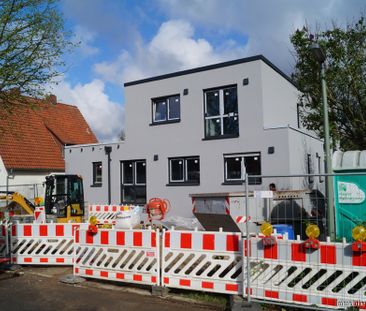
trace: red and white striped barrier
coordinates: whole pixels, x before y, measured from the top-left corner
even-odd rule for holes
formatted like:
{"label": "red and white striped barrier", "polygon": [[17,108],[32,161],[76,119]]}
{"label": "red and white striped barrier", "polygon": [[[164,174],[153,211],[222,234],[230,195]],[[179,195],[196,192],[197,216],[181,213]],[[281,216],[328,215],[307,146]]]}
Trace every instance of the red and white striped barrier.
{"label": "red and white striped barrier", "polygon": [[366,307],[366,252],[352,252],[352,245],[348,243],[334,243],[320,242],[319,249],[305,249],[303,241],[277,240],[277,244],[264,246],[261,238],[252,238],[251,243],[251,252],[250,256],[251,270],[251,295],[256,298],[305,305],[314,305],[325,308],[337,308],[345,306],[357,305]]}
{"label": "red and white striped barrier", "polygon": [[67,223],[63,224],[54,223],[40,224],[32,223],[34,224],[17,224],[12,226],[11,243],[12,257],[12,261],[17,264],[46,265],[73,265],[73,232],[80,227],[80,224]]}
{"label": "red and white striped barrier", "polygon": [[85,230],[76,231],[75,240],[76,254],[75,252],[74,274],[81,276],[123,282],[153,285],[160,285],[160,241],[158,231],[148,230],[100,230],[94,235]]}
{"label": "red and white striped barrier", "polygon": [[89,219],[92,215],[96,217],[99,224],[115,224],[115,221],[116,213],[120,211],[123,211],[123,206],[113,205],[89,205],[88,208],[88,213]]}
{"label": "red and white striped barrier", "polygon": [[89,205],[88,208],[88,217],[94,216],[96,217],[99,224],[115,224],[116,222],[116,213],[126,211],[126,209],[129,209],[134,206],[126,205]]}
{"label": "red and white striped barrier", "polygon": [[6,257],[7,253],[7,242],[6,242],[8,238],[8,224],[4,222],[2,224],[0,221],[0,259],[2,259]]}
{"label": "red and white striped barrier", "polygon": [[43,206],[38,207],[38,205],[35,209],[34,213],[35,223],[44,223],[46,222],[46,218],[45,207]]}
{"label": "red and white striped barrier", "polygon": [[240,233],[214,232],[184,231],[178,231],[172,230],[163,232],[162,259],[162,286],[169,287],[232,294],[240,294],[242,291],[243,280],[242,267],[242,242]]}

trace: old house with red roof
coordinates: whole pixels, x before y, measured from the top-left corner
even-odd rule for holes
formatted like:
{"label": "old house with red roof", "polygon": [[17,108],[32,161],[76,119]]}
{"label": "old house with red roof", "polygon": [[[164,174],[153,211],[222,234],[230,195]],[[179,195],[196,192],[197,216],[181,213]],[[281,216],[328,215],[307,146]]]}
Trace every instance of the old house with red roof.
{"label": "old house with red roof", "polygon": [[65,168],[64,154],[64,147],[77,144],[89,144],[98,142],[96,137],[79,110],[76,106],[58,103],[56,97],[52,95],[48,101],[40,100],[36,100],[34,105],[31,107],[30,103],[22,105],[15,105],[11,115],[0,110],[0,186],[4,186],[7,182],[12,185],[42,183],[46,174],[58,172],[64,172]]}

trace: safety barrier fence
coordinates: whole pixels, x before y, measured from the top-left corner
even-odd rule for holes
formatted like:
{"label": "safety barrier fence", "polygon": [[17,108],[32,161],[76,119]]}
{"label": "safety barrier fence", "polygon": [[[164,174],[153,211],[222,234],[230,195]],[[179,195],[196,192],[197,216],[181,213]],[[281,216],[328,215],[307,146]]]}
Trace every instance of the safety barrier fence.
{"label": "safety barrier fence", "polygon": [[89,205],[88,208],[88,215],[89,217],[94,216],[97,218],[98,223],[103,224],[115,224],[115,221],[116,213],[124,210],[124,206],[114,205]]}
{"label": "safety barrier fence", "polygon": [[242,265],[243,267],[242,252],[242,241],[240,233],[185,231],[178,231],[172,230],[163,232],[162,259],[162,285],[166,287],[178,288],[232,294],[239,294],[242,292],[243,282]]}
{"label": "safety barrier fence", "polygon": [[[220,293],[248,296],[248,292],[252,298],[272,302],[317,306],[321,308],[341,308],[351,306],[366,308],[366,252],[354,249],[352,243],[319,242],[318,247],[308,248],[305,241],[297,240],[278,239],[272,244],[263,243],[266,237],[251,237],[249,241],[249,255],[246,246],[247,238],[242,238],[240,233],[199,231],[184,231],[172,230],[160,232],[151,229],[139,230],[99,229],[95,235],[88,231],[85,224],[51,224],[29,224],[1,225],[0,236],[0,256],[5,256],[6,242],[6,234],[10,235],[11,256],[14,263],[32,265],[74,265],[74,274],[79,276],[123,282]],[[247,258],[249,258],[250,278],[247,279]]]}
{"label": "safety barrier fence", "polygon": [[160,245],[159,232],[151,230],[100,230],[94,235],[87,230],[82,230],[76,231],[75,240],[75,250],[74,273],[76,275],[93,278],[105,279],[122,282],[134,283],[152,285],[160,285]]}
{"label": "safety barrier fence", "polygon": [[52,223],[40,224],[34,223],[32,224],[16,224],[11,226],[11,236],[10,243],[12,262],[19,264],[27,264],[62,265],[73,265],[73,235],[74,231],[80,227],[80,224],[65,223],[65,224]]}
{"label": "safety barrier fence", "polygon": [[366,252],[358,251],[352,251],[352,243],[340,243],[320,242],[318,248],[307,248],[305,241],[277,240],[275,244],[265,246],[262,238],[251,238],[250,243],[250,271],[251,275],[250,280],[251,296],[257,298],[268,300],[305,305],[314,305],[324,308],[338,308],[355,306],[366,309]]}
{"label": "safety barrier fence", "polygon": [[7,244],[8,238],[8,234],[9,236],[8,229],[8,224],[5,222],[1,222],[0,225],[0,261],[1,261],[5,258],[6,258],[8,250],[8,242]]}

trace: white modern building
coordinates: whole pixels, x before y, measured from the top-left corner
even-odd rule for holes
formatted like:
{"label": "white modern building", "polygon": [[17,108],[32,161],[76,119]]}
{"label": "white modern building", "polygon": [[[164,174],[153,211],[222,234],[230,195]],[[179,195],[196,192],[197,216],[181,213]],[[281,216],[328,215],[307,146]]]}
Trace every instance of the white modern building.
{"label": "white modern building", "polygon": [[[292,80],[264,57],[260,55],[183,71],[136,81],[125,83],[125,141],[116,143],[80,145],[65,147],[66,173],[83,175],[86,200],[90,203],[145,203],[149,198],[157,197],[169,199],[175,215],[187,217],[192,215],[190,193],[200,193],[235,192],[244,190],[243,183],[244,165],[249,175],[273,175],[302,174],[323,172],[323,142],[314,135],[300,128],[297,102],[299,93]],[[251,189],[268,189],[269,179],[249,178]],[[298,188],[304,186],[289,184],[285,179],[282,184],[276,184],[279,189]]]}

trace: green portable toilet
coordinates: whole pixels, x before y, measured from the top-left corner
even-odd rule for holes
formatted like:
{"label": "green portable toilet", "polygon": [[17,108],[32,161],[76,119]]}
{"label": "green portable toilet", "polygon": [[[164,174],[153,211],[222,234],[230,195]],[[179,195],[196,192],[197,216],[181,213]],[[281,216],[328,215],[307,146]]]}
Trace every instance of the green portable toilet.
{"label": "green portable toilet", "polygon": [[[350,175],[339,175],[334,177],[335,214],[336,220],[336,235],[338,239],[345,237],[348,241],[352,241],[352,230],[357,224],[366,223],[366,150],[364,151],[349,151],[345,152],[337,151],[333,154],[332,164],[334,173],[345,173]],[[353,173],[365,173],[364,175],[351,175]]]}

